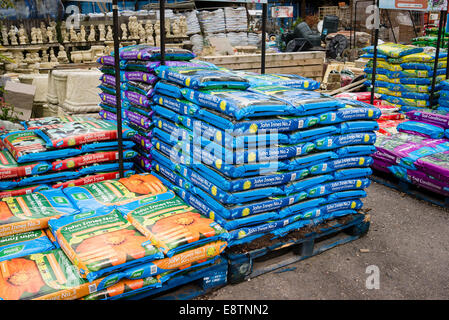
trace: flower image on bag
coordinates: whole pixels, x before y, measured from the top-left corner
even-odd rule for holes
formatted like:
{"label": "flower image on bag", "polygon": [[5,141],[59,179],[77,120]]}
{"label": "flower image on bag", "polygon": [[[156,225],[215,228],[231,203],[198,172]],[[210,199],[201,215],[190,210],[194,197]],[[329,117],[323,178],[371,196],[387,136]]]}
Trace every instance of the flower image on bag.
{"label": "flower image on bag", "polygon": [[63,116],[59,117],[51,117],[37,118],[31,119],[27,121],[23,121],[22,124],[26,130],[30,130],[37,129],[44,127],[48,127],[61,125],[65,123],[72,122],[95,121],[95,118],[86,116]]}
{"label": "flower image on bag", "polygon": [[138,174],[125,178],[114,180],[104,181],[82,186],[77,186],[64,189],[64,192],[71,201],[80,209],[86,211],[94,210],[98,208],[105,207],[121,206],[130,203],[134,203],[138,205],[140,200],[144,200],[158,194],[166,192],[167,188],[154,176],[147,174]]}
{"label": "flower image on bag", "polygon": [[49,251],[29,255],[0,262],[0,300],[71,300],[83,297],[94,291],[100,281],[89,283],[80,277],[76,269],[61,249],[54,249]]}
{"label": "flower image on bag", "polygon": [[172,192],[168,191],[167,193],[156,195],[152,201],[135,209],[130,209],[126,205],[118,208],[133,225],[150,239],[152,243],[160,248],[169,258],[181,250],[197,246],[220,239],[225,239],[226,235],[226,231],[222,227],[212,220],[201,215],[197,210],[190,206]]}
{"label": "flower image on bag", "polygon": [[66,214],[73,214],[79,212],[67,198],[61,190],[54,189],[52,190],[47,190],[19,196],[6,198],[0,200],[0,236],[5,236],[35,230],[46,228],[50,219],[59,216]]}
{"label": "flower image on bag", "polygon": [[92,281],[104,275],[128,268],[137,264],[146,262],[162,258],[163,254],[151,244],[145,244],[146,237],[142,234],[134,227],[115,209],[103,208],[105,209],[63,217],[59,219],[54,219],[49,222],[49,226],[62,249],[73,263],[78,269],[82,277]]}

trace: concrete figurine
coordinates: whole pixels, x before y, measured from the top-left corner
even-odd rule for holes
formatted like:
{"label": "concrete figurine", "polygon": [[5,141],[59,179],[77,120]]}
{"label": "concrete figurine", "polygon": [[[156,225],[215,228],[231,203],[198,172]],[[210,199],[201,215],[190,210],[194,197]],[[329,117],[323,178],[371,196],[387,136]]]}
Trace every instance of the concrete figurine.
{"label": "concrete figurine", "polygon": [[128,34],[127,27],[125,23],[122,23],[121,26],[121,32],[122,30],[121,39],[123,40],[127,40],[128,36]]}
{"label": "concrete figurine", "polygon": [[10,41],[11,45],[18,45],[17,37],[17,33],[16,28],[15,26],[11,26],[11,27],[8,34],[10,38]]}
{"label": "concrete figurine", "polygon": [[99,41],[105,41],[105,26],[104,24],[100,24],[98,25],[99,33]]}

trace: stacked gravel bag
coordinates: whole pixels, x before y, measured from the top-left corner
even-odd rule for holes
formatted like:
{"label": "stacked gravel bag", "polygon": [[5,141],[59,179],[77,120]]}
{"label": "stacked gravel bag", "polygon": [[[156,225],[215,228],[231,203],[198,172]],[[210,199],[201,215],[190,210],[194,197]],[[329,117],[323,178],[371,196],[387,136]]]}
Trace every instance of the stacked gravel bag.
{"label": "stacked gravel bag", "polygon": [[226,32],[248,32],[248,22],[246,8],[244,7],[240,7],[234,8],[230,7],[226,7],[224,10],[225,22],[225,26]]}
{"label": "stacked gravel bag", "polygon": [[[436,81],[434,100],[430,102],[430,97],[435,57],[434,53],[425,53],[422,48],[397,44],[387,43],[378,46],[378,59],[376,73],[375,92],[382,95],[382,99],[392,104],[399,105],[403,111],[419,108],[430,108],[436,106],[440,87],[440,82],[445,80],[447,57],[447,53],[440,53]],[[371,75],[373,71],[373,47],[368,47],[364,49],[367,53],[365,56],[370,59],[365,70],[368,78],[367,85],[371,86]]]}
{"label": "stacked gravel bag", "polygon": [[366,195],[363,189],[369,185],[370,166],[378,126],[376,120],[381,114],[379,109],[366,104],[334,99],[316,92],[280,86],[250,86],[249,81],[233,73],[221,70],[209,70],[181,67],[160,66],[155,73],[168,85],[172,85],[174,89],[161,92],[157,90],[153,98],[155,114],[153,136],[153,174],[204,215],[214,220],[229,232],[229,246],[251,241],[268,233],[282,233],[324,220],[355,213],[363,205],[360,199]]}
{"label": "stacked gravel bag", "polygon": [[[118,157],[117,127],[113,122],[85,117],[69,117],[52,117],[33,119],[23,122],[24,130],[10,132],[1,136],[0,150],[2,162],[0,166],[0,198],[23,195],[52,188],[66,187],[72,185],[81,185],[97,181],[116,178],[119,170],[117,161]],[[135,135],[135,131],[125,125],[123,129],[124,144],[123,157],[124,155],[126,174],[134,174],[132,159],[136,156],[136,152],[132,150],[134,144],[130,139]]]}
{"label": "stacked gravel bag", "polygon": [[205,35],[209,35],[215,33],[222,33],[226,32],[226,28],[224,10],[222,9],[216,9],[218,10],[211,11],[203,10],[198,13],[198,20],[202,29],[202,30]]}
{"label": "stacked gravel bag", "polygon": [[[120,51],[121,87],[122,111],[122,118],[126,124],[135,130],[137,134],[132,138],[136,145],[135,150],[139,153],[135,158],[135,163],[143,171],[151,171],[151,158],[150,151],[152,147],[151,141],[153,121],[152,99],[154,95],[158,80],[159,80],[154,71],[160,64],[160,49],[156,47],[152,47],[145,45],[123,47]],[[100,95],[102,102],[100,116],[105,119],[116,121],[115,73],[113,56],[100,57],[98,61],[103,66],[101,69],[103,73],[100,87],[101,91]],[[170,66],[184,66],[209,67],[208,63],[198,62],[188,62],[196,56],[188,50],[174,48],[166,50],[166,64]]]}

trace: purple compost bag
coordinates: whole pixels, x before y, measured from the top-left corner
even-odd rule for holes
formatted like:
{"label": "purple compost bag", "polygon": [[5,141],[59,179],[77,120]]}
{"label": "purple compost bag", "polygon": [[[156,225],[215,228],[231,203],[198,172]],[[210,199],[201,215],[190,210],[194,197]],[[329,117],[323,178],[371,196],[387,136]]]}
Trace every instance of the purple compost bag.
{"label": "purple compost bag", "polygon": [[153,147],[153,145],[150,138],[145,137],[137,133],[130,139],[134,142],[144,150],[148,152],[150,152]]}
{"label": "purple compost bag", "polygon": [[[128,101],[133,104],[146,108],[147,108],[152,105],[152,101],[146,96],[132,91],[121,91],[121,97],[123,101]],[[101,92],[99,95],[102,101],[107,104],[110,105],[115,106],[117,105],[116,96],[108,93],[106,92]]]}
{"label": "purple compost bag", "polygon": [[[161,51],[159,47],[155,47],[147,45],[133,45],[121,48],[120,47],[119,54],[120,58],[124,60],[148,60],[157,61],[161,59]],[[189,50],[178,48],[165,48],[165,59],[168,60],[187,61],[191,60],[195,58],[195,54]]]}
{"label": "purple compost bag", "polygon": [[97,63],[107,66],[114,66],[115,64],[115,58],[112,56],[103,56],[97,59]]}
{"label": "purple compost bag", "polygon": [[152,166],[151,162],[152,162],[151,158],[149,158],[143,155],[137,155],[134,159],[135,164],[136,164],[141,168],[146,171],[150,172],[152,168]]}
{"label": "purple compost bag", "polygon": [[410,137],[409,141],[405,140],[403,135],[397,134],[399,135],[385,136],[379,136],[375,145],[377,150],[374,155],[375,157],[389,162],[393,162],[409,169],[416,170],[414,163],[420,158],[449,150],[449,141],[445,139],[428,139],[419,136],[407,135]]}
{"label": "purple compost bag", "polygon": [[100,78],[100,80],[103,84],[107,84],[113,86],[115,86],[115,76],[107,74],[103,74]]}
{"label": "purple compost bag", "polygon": [[388,168],[394,175],[400,179],[421,187],[434,192],[445,196],[449,196],[449,183],[441,181],[434,178],[425,173],[420,171],[407,169],[397,166],[392,166]]}
{"label": "purple compost bag", "polygon": [[372,156],[373,160],[373,164],[372,162],[371,167],[372,168],[379,171],[387,173],[390,173],[390,170],[387,168],[393,165],[395,165],[395,163],[387,161],[384,160],[375,156]]}
{"label": "purple compost bag", "polygon": [[[123,65],[126,70],[141,71],[150,73],[154,73],[155,69],[161,65],[160,61],[131,60],[124,60]],[[165,65],[169,67],[190,67],[197,68],[214,69],[218,69],[218,67],[211,63],[206,62],[197,60],[199,61],[165,61]]]}
{"label": "purple compost bag", "polygon": [[415,120],[431,124],[436,125],[445,129],[449,129],[449,116],[446,112],[438,113],[437,111],[431,112],[422,112],[417,110],[413,110],[406,113],[407,117],[411,120]]}
{"label": "purple compost bag", "polygon": [[443,181],[449,181],[449,150],[444,152],[440,152],[427,156],[418,159],[415,163],[416,168],[421,171],[428,174],[437,179]]}
{"label": "purple compost bag", "polygon": [[[124,109],[122,109],[123,118],[132,124],[133,124],[139,127],[139,128],[148,129],[152,126],[152,120],[149,118],[140,114]],[[99,113],[101,118],[108,120],[117,121],[117,117],[116,114],[105,110],[101,110]]]}

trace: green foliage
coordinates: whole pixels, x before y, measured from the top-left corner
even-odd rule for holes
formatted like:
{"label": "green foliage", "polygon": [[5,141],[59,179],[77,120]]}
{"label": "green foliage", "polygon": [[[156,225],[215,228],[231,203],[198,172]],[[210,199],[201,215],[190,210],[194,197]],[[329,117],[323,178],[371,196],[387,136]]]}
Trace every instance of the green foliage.
{"label": "green foliage", "polygon": [[17,117],[20,115],[24,115],[23,114],[22,112],[15,111],[15,110],[14,106],[4,102],[3,98],[0,98],[0,120],[4,120],[14,122],[18,122],[21,120]]}

